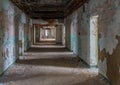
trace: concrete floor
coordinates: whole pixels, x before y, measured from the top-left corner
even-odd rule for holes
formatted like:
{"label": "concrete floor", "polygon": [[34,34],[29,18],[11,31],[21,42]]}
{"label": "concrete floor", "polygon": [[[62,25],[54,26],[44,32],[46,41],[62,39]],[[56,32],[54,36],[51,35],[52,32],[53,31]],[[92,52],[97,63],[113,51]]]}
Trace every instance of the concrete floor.
{"label": "concrete floor", "polygon": [[5,75],[0,78],[0,85],[108,85],[108,84],[104,82],[102,77],[98,76],[98,70],[96,69],[90,69],[86,67],[83,63],[77,61],[77,60],[73,54],[73,53],[68,51],[67,49],[63,48],[50,48],[45,51],[45,48],[31,48],[29,51],[24,54],[24,56],[21,56],[19,60],[17,61],[15,65],[6,72]]}

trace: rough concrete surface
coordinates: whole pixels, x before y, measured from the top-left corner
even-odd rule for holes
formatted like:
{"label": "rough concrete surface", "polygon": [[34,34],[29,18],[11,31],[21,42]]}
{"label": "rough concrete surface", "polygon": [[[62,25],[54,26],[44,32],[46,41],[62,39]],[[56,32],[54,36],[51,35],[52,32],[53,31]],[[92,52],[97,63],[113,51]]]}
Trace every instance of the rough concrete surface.
{"label": "rough concrete surface", "polygon": [[[31,49],[23,55],[25,56],[21,56],[14,66],[9,69],[0,79],[0,85],[107,85],[99,75],[98,77],[98,70],[96,69],[90,69],[86,67],[83,63],[77,61],[77,59],[73,53],[68,51],[66,50],[68,49],[62,48],[61,49],[58,48],[50,49],[45,52],[42,51],[42,48],[39,48],[35,49],[39,51],[35,52],[34,53],[35,47],[33,50],[33,48]],[[56,51],[56,49],[60,49],[59,50],[60,51]]]}

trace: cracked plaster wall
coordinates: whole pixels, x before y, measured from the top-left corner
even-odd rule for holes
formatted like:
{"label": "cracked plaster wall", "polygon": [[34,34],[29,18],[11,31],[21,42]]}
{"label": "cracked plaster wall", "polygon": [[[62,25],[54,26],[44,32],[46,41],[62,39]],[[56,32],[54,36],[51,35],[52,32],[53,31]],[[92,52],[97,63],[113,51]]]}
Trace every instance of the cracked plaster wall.
{"label": "cracked plaster wall", "polygon": [[[74,51],[75,48],[77,50],[79,55],[82,59],[88,63],[90,63],[90,59],[88,50],[90,47],[89,48],[90,39],[88,38],[90,31],[89,33],[90,26],[89,22],[90,17],[96,16],[97,15],[99,16],[98,21],[98,38],[99,36],[98,43],[98,51],[99,61],[98,59],[99,67],[99,72],[109,80],[114,85],[120,85],[120,51],[119,53],[120,49],[120,0],[90,0],[90,2],[88,4],[89,9],[85,11],[87,11],[88,12],[83,12],[77,11],[81,9],[82,11],[82,7],[75,11],[72,15],[68,16],[65,20],[66,30],[67,31],[66,36],[66,46],[70,49]],[[78,16],[80,16],[80,18],[75,18],[76,16],[75,12],[78,12]],[[79,44],[75,41],[78,40],[79,42]],[[75,43],[79,48],[76,48]],[[80,36],[76,36],[76,35],[80,34]],[[78,22],[77,23],[77,24],[74,23]],[[73,27],[74,29],[74,30],[72,29]],[[74,15],[74,19],[73,17]],[[73,44],[74,42],[75,44]],[[80,20],[77,20],[78,19]],[[73,37],[74,36],[76,37]],[[77,52],[76,53],[77,55]]]}
{"label": "cracked plaster wall", "polygon": [[89,11],[91,16],[98,15],[99,15],[98,27],[99,29],[99,63],[100,73],[110,80],[110,82],[114,85],[120,85],[120,74],[119,70],[120,64],[120,51],[119,53],[120,49],[120,0],[91,0],[89,4],[90,4],[90,11]]}
{"label": "cracked plaster wall", "polygon": [[88,4],[85,4],[85,9],[87,10],[83,11],[83,7],[82,7],[78,9],[73,13],[65,19],[65,23],[66,35],[66,44],[67,48],[69,48],[71,50],[83,60],[88,64],[90,65],[90,52],[89,54],[90,50],[89,48],[90,46],[90,40],[89,35],[90,35],[89,31],[90,32],[89,28],[90,26],[89,21],[89,17],[88,8],[89,8]]}
{"label": "cracked plaster wall", "polygon": [[19,54],[19,28],[22,29],[21,24],[22,23],[21,16],[22,11],[20,10],[15,6],[8,0],[0,0],[0,74],[1,74],[18,58]]}

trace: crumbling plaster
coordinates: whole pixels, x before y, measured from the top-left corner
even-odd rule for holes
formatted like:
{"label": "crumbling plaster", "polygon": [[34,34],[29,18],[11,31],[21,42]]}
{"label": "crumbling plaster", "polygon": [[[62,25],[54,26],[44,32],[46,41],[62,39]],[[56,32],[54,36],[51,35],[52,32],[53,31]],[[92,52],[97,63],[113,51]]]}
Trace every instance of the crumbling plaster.
{"label": "crumbling plaster", "polygon": [[18,28],[19,29],[22,22],[21,19],[21,15],[22,11],[20,10],[15,6],[8,0],[0,0],[0,5],[1,3],[0,8],[1,8],[0,11],[0,74],[4,72],[11,64],[15,62],[16,58],[17,59],[19,55],[19,32]]}
{"label": "crumbling plaster", "polygon": [[[119,55],[120,55],[119,51],[120,47],[120,1],[118,0],[89,0],[91,1],[87,4],[89,5],[85,5],[85,9],[83,13],[82,8],[82,7],[77,10],[72,14],[66,18],[65,22],[67,34],[66,32],[67,39],[66,41],[68,48],[70,48],[71,50],[71,45],[73,45],[72,48],[75,46],[73,43],[76,41],[74,40],[77,37],[77,38],[79,42],[78,49],[76,48],[78,50],[79,50],[78,56],[89,64],[90,64],[90,59],[92,59],[88,56],[90,56],[89,51],[91,50],[87,50],[90,48],[89,44],[90,38],[89,40],[90,30],[90,17],[96,16],[100,16],[98,18],[98,38],[99,36],[98,43],[98,51],[99,61],[98,59],[99,67],[99,73],[100,73],[110,80],[111,83],[115,85],[119,85],[120,84],[119,79],[120,81],[120,75],[119,71],[120,63],[120,59]],[[74,34],[73,29],[74,27],[74,31],[78,29],[77,33]],[[80,13],[79,14],[77,18],[74,16],[76,16],[76,12]],[[71,36],[75,35],[79,35],[77,34],[81,34],[79,36],[73,37]],[[72,31],[73,35],[71,34]],[[74,18],[72,17],[73,15],[74,17]],[[77,24],[74,23],[78,22],[77,23]],[[74,39],[72,39],[70,38],[74,38]],[[79,20],[76,20],[77,19]]]}
{"label": "crumbling plaster", "polygon": [[[90,11],[89,11],[91,16],[98,15],[99,15],[98,27],[99,29],[99,67],[101,67],[103,68],[100,68],[100,73],[104,75],[105,77],[109,79],[111,83],[115,85],[119,85],[120,84],[119,80],[120,82],[120,75],[119,70],[120,62],[119,51],[120,45],[119,47],[120,43],[120,1],[118,0],[91,0],[89,4],[90,6]],[[104,63],[104,64],[102,67],[102,63]]]}

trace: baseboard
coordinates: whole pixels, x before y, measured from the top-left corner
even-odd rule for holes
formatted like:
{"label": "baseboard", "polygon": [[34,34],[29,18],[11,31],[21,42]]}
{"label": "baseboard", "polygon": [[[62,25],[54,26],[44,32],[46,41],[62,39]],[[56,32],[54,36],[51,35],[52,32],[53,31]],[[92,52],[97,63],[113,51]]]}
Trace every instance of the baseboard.
{"label": "baseboard", "polygon": [[5,69],[0,75],[1,78],[8,70],[8,69],[12,68],[12,67],[15,63],[17,59],[15,59],[12,64],[9,65],[8,68]]}

